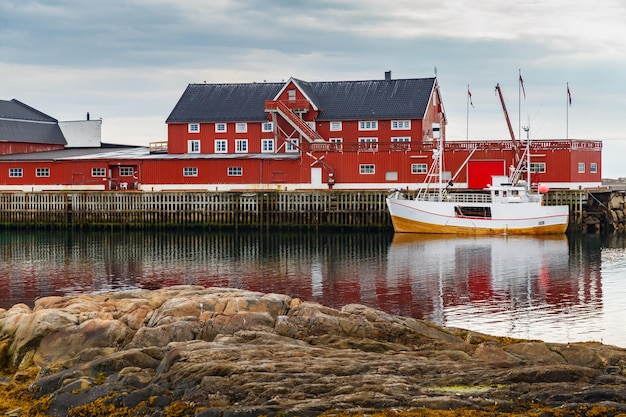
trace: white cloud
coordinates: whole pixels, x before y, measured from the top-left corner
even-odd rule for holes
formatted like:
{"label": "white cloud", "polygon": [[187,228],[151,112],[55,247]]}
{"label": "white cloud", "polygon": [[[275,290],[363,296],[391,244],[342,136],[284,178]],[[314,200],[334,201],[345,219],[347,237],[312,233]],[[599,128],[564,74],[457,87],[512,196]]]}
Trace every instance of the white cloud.
{"label": "white cloud", "polygon": [[[1,99],[17,98],[61,120],[81,119],[88,110],[93,117],[102,117],[105,142],[126,138],[134,144],[162,134],[163,123],[189,82],[256,82],[285,80],[292,76],[311,81],[380,78],[387,69],[397,78],[432,76],[436,65],[449,120],[448,135],[462,140],[466,135],[466,88],[471,84],[475,107],[470,114],[469,138],[498,139],[509,137],[499,102],[493,93],[496,82],[502,85],[516,133],[519,116],[524,122],[530,116],[531,130],[538,136],[553,138],[565,136],[565,83],[570,82],[574,100],[570,110],[569,137],[614,140],[625,139],[621,119],[625,106],[626,88],[622,80],[626,65],[626,45],[622,41],[626,5],[620,0],[479,1],[461,0],[397,0],[390,5],[379,0],[310,1],[298,0],[209,0],[109,0],[104,8],[85,0],[6,0],[0,3],[0,80]],[[517,72],[521,68],[525,81],[528,99],[518,109]],[[158,127],[147,125],[158,120]]]}

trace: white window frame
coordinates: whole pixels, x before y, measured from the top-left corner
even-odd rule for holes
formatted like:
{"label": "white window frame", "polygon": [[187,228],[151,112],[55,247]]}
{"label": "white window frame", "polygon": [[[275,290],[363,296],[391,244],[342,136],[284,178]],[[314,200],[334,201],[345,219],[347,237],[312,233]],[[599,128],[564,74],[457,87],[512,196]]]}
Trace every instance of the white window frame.
{"label": "white window frame", "polygon": [[227,175],[230,176],[242,176],[243,174],[243,167],[239,166],[233,166],[227,168]]}
{"label": "white window frame", "polygon": [[262,132],[273,132],[273,122],[263,122],[262,125]]}
{"label": "white window frame", "polygon": [[215,139],[214,142],[214,153],[228,153],[228,141],[225,139]]}
{"label": "white window frame", "polygon": [[376,152],[378,151],[378,138],[376,137],[359,137],[358,139],[359,145],[358,147],[359,151],[363,151]]}
{"label": "white window frame", "polygon": [[409,130],[411,127],[411,121],[409,120],[392,120],[391,123],[391,130]]}
{"label": "white window frame", "polygon": [[236,133],[247,133],[247,123],[236,123],[236,125],[235,129]]}
{"label": "white window frame", "polygon": [[378,121],[376,120],[367,120],[365,121],[359,121],[358,124],[358,130],[361,131],[371,131],[378,130]]}
{"label": "white window frame", "polygon": [[296,91],[295,89],[292,89],[288,90],[288,100],[291,101],[295,101],[296,99]]}
{"label": "white window frame", "polygon": [[275,143],[274,139],[261,139],[261,152],[264,153],[274,153],[275,151]]}
{"label": "white window frame", "polygon": [[12,178],[18,178],[23,177],[23,168],[9,168],[9,177]]}
{"label": "white window frame", "polygon": [[316,131],[316,125],[315,121],[306,121],[305,123],[314,131]]}
{"label": "white window frame", "polygon": [[135,172],[134,167],[130,166],[120,166],[119,169],[119,176],[122,177],[130,177],[134,176]]}
{"label": "white window frame", "polygon": [[343,138],[329,138],[329,142],[334,144],[333,147],[335,150],[340,151],[343,149]]}
{"label": "white window frame", "polygon": [[398,143],[402,143],[411,142],[411,138],[409,137],[392,137],[391,140],[391,142]]}
{"label": "white window frame", "polygon": [[36,168],[35,176],[38,177],[50,177],[50,168],[48,167],[39,167],[41,168]]}
{"label": "white window frame", "polygon": [[530,169],[531,173],[545,173],[546,171],[546,163],[544,162],[531,162],[530,165]]}
{"label": "white window frame", "polygon": [[215,132],[218,133],[223,133],[227,132],[227,124],[225,123],[216,123],[215,126]]}
{"label": "white window frame", "polygon": [[586,171],[586,166],[585,162],[578,162],[578,173],[585,173]]}
{"label": "white window frame", "polygon": [[342,131],[342,122],[340,121],[331,121],[330,124],[330,131]]}
{"label": "white window frame", "polygon": [[594,174],[598,172],[598,164],[594,162],[592,162],[591,164],[590,162],[590,167],[589,172]]}
{"label": "white window frame", "polygon": [[106,177],[106,168],[98,167],[92,167],[91,172],[91,176],[94,177]]}
{"label": "white window frame", "polygon": [[198,168],[196,167],[184,167],[183,170],[183,176],[186,177],[197,177],[198,175]]}
{"label": "white window frame", "polygon": [[235,142],[235,153],[248,153],[248,139],[236,139]]}
{"label": "white window frame", "polygon": [[188,126],[188,133],[200,133],[200,124],[198,123],[189,123]]}
{"label": "white window frame", "polygon": [[200,140],[188,140],[188,153],[200,153],[201,145]]}
{"label": "white window frame", "polygon": [[427,174],[428,171],[428,167],[426,163],[414,163],[412,164],[411,165],[411,174],[419,175],[422,174]]}
{"label": "white window frame", "polygon": [[299,151],[298,144],[299,146],[299,139],[297,138],[290,138],[286,140],[285,152],[294,153]]}
{"label": "white window frame", "polygon": [[367,175],[371,175],[375,174],[375,164],[360,164],[359,167],[360,174]]}

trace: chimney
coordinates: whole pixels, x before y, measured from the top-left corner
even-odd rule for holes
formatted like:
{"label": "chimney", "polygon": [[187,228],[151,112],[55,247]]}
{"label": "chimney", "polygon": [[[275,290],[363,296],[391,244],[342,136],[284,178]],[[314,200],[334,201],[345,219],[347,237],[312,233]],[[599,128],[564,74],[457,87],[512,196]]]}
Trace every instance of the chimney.
{"label": "chimney", "polygon": [[86,115],[86,120],[89,121],[90,119],[90,114],[88,111]]}
{"label": "chimney", "polygon": [[385,71],[385,81],[390,81],[391,79],[391,71],[389,70],[390,71]]}

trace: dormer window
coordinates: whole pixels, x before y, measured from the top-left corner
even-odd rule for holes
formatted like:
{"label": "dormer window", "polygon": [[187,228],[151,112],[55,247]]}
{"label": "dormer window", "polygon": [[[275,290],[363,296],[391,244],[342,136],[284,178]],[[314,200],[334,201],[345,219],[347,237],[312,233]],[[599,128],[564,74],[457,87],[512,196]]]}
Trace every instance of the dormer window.
{"label": "dormer window", "polygon": [[197,123],[189,123],[188,126],[188,133],[199,133],[200,131],[200,125]]}
{"label": "dormer window", "polygon": [[296,99],[296,90],[294,89],[290,90],[288,90],[288,100],[293,101],[297,100]]}

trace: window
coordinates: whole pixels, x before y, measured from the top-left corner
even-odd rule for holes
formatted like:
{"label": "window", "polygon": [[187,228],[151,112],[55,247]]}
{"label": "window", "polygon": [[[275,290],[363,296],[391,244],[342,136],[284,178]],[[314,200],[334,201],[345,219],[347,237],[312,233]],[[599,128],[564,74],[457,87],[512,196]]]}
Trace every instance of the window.
{"label": "window", "polygon": [[578,165],[578,173],[585,173],[585,163],[583,162],[579,162]]}
{"label": "window", "polygon": [[200,141],[198,140],[189,140],[188,143],[188,153],[200,153]]}
{"label": "window", "polygon": [[393,120],[391,123],[391,129],[394,130],[409,130],[411,125],[410,120]]}
{"label": "window", "polygon": [[360,164],[360,174],[374,174],[375,172],[375,165],[373,164]]}
{"label": "window", "polygon": [[119,168],[119,175],[122,176],[133,176],[134,174],[134,169],[133,167],[123,166]]}
{"label": "window", "polygon": [[374,152],[378,150],[378,138],[372,137],[361,137],[363,138],[359,138],[359,151],[369,151]]}
{"label": "window", "polygon": [[309,121],[305,122],[313,131],[316,131],[316,125],[314,121]]}
{"label": "window", "polygon": [[331,148],[332,149],[339,151],[343,150],[342,149],[343,138],[329,138],[329,142],[333,144]]}
{"label": "window", "polygon": [[247,131],[247,123],[236,123],[236,132],[239,133],[246,133]]}
{"label": "window", "polygon": [[186,177],[197,177],[198,175],[198,168],[196,167],[184,167],[183,170],[183,176]]}
{"label": "window", "polygon": [[23,177],[23,169],[21,168],[9,168],[9,177]]}
{"label": "window", "polygon": [[427,164],[425,163],[413,163],[415,164],[411,164],[411,173],[414,174],[426,174],[427,172]]}
{"label": "window", "polygon": [[227,124],[225,123],[216,123],[215,126],[215,132],[219,133],[226,132],[227,130]]}
{"label": "window", "polygon": [[272,132],[273,130],[273,123],[271,122],[265,122],[263,123],[262,124],[262,132]]}
{"label": "window", "polygon": [[597,173],[597,163],[590,163],[590,173]]}
{"label": "window", "polygon": [[235,152],[238,153],[247,153],[248,151],[248,140],[246,139],[239,139],[235,141]]}
{"label": "window", "polygon": [[531,172],[534,173],[545,173],[546,171],[546,166],[545,162],[531,162],[530,167]]}
{"label": "window", "polygon": [[341,131],[342,129],[342,122],[340,121],[333,121],[335,122],[330,122],[330,131]]}
{"label": "window", "polygon": [[377,130],[378,128],[378,122],[376,121],[359,121],[359,130]]}
{"label": "window", "polygon": [[409,142],[411,141],[410,137],[392,137],[391,140],[393,142]]}
{"label": "window", "polygon": [[296,90],[294,89],[290,89],[292,90],[288,90],[288,100],[292,101],[296,100]]}
{"label": "window", "polygon": [[227,140],[223,139],[218,139],[214,141],[215,147],[214,153],[227,153]]}
{"label": "window", "polygon": [[50,175],[50,168],[36,168],[36,177],[49,177]]}
{"label": "window", "polygon": [[242,167],[228,167],[228,176],[242,176],[242,171],[243,171]]}
{"label": "window", "polygon": [[266,153],[270,152],[274,152],[274,139],[262,139],[262,144],[261,142],[262,148],[262,152]]}
{"label": "window", "polygon": [[199,133],[200,131],[200,125],[197,123],[192,123],[188,124],[188,132],[191,133]]}
{"label": "window", "polygon": [[286,144],[285,152],[298,152],[298,144],[299,140],[296,138],[289,138],[291,139],[287,139]]}
{"label": "window", "polygon": [[105,177],[106,175],[106,168],[92,168],[91,172],[91,176],[94,177]]}

